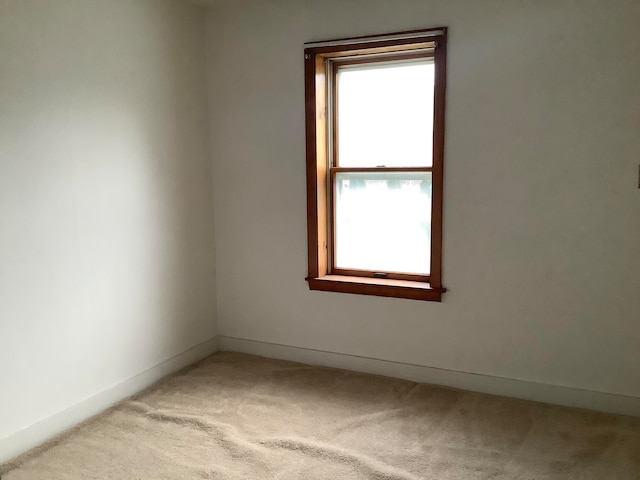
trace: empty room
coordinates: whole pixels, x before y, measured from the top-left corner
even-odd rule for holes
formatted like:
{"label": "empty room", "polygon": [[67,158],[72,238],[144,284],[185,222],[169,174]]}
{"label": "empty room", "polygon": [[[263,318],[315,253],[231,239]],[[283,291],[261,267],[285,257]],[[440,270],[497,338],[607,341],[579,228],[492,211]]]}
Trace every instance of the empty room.
{"label": "empty room", "polygon": [[311,480],[640,480],[640,0],[0,0],[0,480],[306,479]]}

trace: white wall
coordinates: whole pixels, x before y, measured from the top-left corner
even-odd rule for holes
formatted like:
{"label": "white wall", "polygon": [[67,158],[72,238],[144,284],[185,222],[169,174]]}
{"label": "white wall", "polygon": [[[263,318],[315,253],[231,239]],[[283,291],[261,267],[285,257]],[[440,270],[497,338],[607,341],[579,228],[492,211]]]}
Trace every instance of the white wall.
{"label": "white wall", "polygon": [[185,3],[160,0],[0,0],[0,446],[12,448],[11,435],[131,378],[215,336],[215,309],[212,190],[207,126],[204,18],[202,9]]}
{"label": "white wall", "polygon": [[[242,0],[216,3],[208,14],[215,206],[219,335],[234,337],[636,397],[640,397],[640,193],[637,184],[640,159],[640,3],[636,0],[480,0]],[[306,224],[303,71],[303,42],[439,26],[450,27],[445,174],[444,283],[450,290],[442,304],[311,291],[306,286]]]}

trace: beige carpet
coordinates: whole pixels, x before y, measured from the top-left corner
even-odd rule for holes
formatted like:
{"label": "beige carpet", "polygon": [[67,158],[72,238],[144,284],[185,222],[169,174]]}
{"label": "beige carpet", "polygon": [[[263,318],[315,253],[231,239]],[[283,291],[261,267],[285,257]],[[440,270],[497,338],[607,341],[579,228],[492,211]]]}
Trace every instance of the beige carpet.
{"label": "beige carpet", "polygon": [[78,427],[45,446],[0,467],[3,480],[98,480],[265,479],[342,479],[411,480],[515,479],[640,480],[640,419],[594,413],[436,387],[387,378],[314,367],[239,354],[219,353],[159,384]]}

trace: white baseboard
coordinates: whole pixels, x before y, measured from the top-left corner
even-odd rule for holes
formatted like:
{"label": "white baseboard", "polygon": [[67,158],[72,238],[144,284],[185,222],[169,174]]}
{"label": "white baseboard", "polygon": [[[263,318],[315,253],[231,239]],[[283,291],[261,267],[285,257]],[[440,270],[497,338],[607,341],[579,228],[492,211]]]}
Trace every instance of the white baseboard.
{"label": "white baseboard", "polygon": [[4,438],[0,439],[0,463],[7,461],[43,443],[66,430],[112,406],[123,399],[141,391],[167,376],[217,351],[217,337],[213,337],[141,373],[103,391],[88,398],[83,401]]}
{"label": "white baseboard", "polygon": [[566,387],[499,377],[450,370],[338,353],[231,337],[218,336],[218,347],[220,351],[229,351],[246,353],[278,359],[381,375],[409,380],[416,382],[438,385],[465,390],[596,411],[634,416],[640,416],[640,398],[622,395]]}

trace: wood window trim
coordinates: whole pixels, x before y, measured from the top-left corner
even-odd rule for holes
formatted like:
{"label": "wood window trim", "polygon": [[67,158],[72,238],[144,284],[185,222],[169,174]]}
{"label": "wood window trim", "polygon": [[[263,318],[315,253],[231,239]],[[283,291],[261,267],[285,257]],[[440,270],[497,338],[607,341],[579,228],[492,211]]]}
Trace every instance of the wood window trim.
{"label": "wood window trim", "polygon": [[[441,28],[329,41],[305,45],[305,96],[308,262],[308,275],[306,279],[311,290],[317,290],[422,300],[439,302],[446,290],[442,285],[442,219],[445,104],[447,29]],[[328,104],[326,59],[349,57],[349,62],[369,61],[356,58],[361,55],[397,54],[405,58],[425,49],[432,50],[435,64],[434,116],[433,135],[433,165],[429,168],[433,176],[432,192],[431,271],[429,277],[404,275],[388,275],[384,278],[377,278],[375,272],[351,274],[350,270],[331,271],[328,222],[331,216],[330,197],[328,179],[331,173],[328,160],[327,123]]]}

